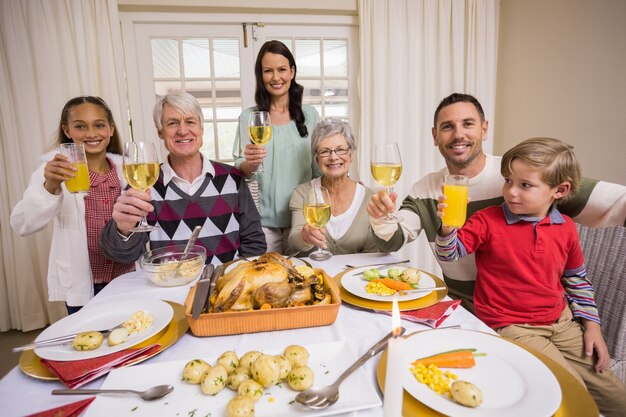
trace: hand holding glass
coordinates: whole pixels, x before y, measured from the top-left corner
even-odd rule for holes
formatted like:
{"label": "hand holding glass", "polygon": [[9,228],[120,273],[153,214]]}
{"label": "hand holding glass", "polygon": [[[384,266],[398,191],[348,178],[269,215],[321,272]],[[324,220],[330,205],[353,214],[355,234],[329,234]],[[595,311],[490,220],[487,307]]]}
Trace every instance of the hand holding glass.
{"label": "hand holding glass", "polygon": [[74,172],[74,177],[65,181],[65,186],[70,193],[77,194],[87,194],[89,190],[90,186],[89,174],[84,145],[75,143],[64,143],[60,145],[61,154],[62,154],[68,158],[73,167],[74,167],[78,170]]}
{"label": "hand holding glass", "polygon": [[468,177],[464,175],[451,175],[446,176],[444,187],[444,194],[446,197],[445,203],[447,206],[443,211],[442,223],[447,226],[455,228],[461,228],[465,222],[466,217],[468,198]]}
{"label": "hand holding glass", "polygon": [[[248,133],[251,140],[254,144],[260,145],[264,145],[268,143],[272,137],[272,129],[269,111],[253,111],[250,115],[248,123]],[[254,172],[255,173],[264,172],[263,161]]]}
{"label": "hand holding glass", "polygon": [[[389,144],[375,145],[373,147],[371,157],[371,172],[374,179],[386,188],[387,193],[391,194],[393,185],[397,182],[401,175],[402,171],[402,161],[397,143],[394,142]],[[389,212],[385,218],[386,223],[398,223],[401,219],[392,212]]]}
{"label": "hand holding glass", "polygon": [[[327,189],[323,187],[315,188],[314,186],[305,196],[303,209],[306,222],[313,228],[319,229],[326,225],[331,216],[331,200]],[[331,257],[332,253],[318,246],[318,250],[309,255],[310,258],[318,261],[325,260]]]}
{"label": "hand holding glass", "polygon": [[[148,191],[156,182],[158,178],[160,169],[155,144],[147,142],[126,142],[123,157],[123,173],[129,185],[134,189],[141,191]],[[156,226],[149,225],[144,215],[141,221],[136,227],[129,229],[134,232],[148,232],[156,229]]]}

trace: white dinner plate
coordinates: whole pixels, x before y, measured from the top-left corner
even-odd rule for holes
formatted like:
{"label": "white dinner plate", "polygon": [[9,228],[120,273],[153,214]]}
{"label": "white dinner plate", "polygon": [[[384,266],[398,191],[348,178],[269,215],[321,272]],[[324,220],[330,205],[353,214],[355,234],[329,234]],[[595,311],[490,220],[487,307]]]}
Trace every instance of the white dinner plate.
{"label": "white dinner plate", "polygon": [[131,347],[155,335],[167,326],[173,315],[173,308],[166,302],[161,300],[143,298],[135,299],[121,300],[84,307],[76,313],[70,315],[53,324],[42,332],[35,340],[38,341],[80,332],[98,330],[105,330],[113,327],[127,320],[137,311],[144,310],[153,316],[154,320],[151,326],[143,332],[132,334],[121,344],[114,346],[109,346],[106,337],[102,345],[97,349],[89,351],[78,351],[73,348],[71,342],[61,345],[48,347],[36,348],[35,352],[39,357],[50,360],[63,361],[80,360],[103,356],[112,353]]}
{"label": "white dinner plate", "polygon": [[[387,296],[367,293],[365,289],[368,281],[364,279],[362,272],[373,268],[370,267],[362,267],[346,272],[341,279],[341,284],[344,289],[358,297],[375,301],[381,301],[388,302],[392,301],[394,297],[397,297],[398,302],[414,300],[425,296],[431,293],[427,291],[407,294],[401,296],[396,294]],[[423,288],[436,287],[435,281],[427,274],[421,271],[421,277],[418,283],[418,288]],[[388,268],[378,268],[382,276],[387,276]],[[403,270],[407,267],[397,266]]]}
{"label": "white dinner plate", "polygon": [[[237,394],[227,387],[214,396],[208,396],[202,393],[200,386],[187,383],[181,380],[182,371],[187,361],[195,358],[191,357],[185,360],[133,366],[111,371],[102,385],[104,389],[122,388],[144,390],[154,385],[169,384],[174,385],[174,391],[163,399],[147,402],[135,397],[109,396],[99,395],[87,410],[85,417],[116,416],[186,416],[225,416],[227,402]],[[381,401],[377,392],[371,383],[363,368],[359,368],[341,385],[339,401],[325,410],[313,410],[304,408],[295,402],[296,392],[283,383],[265,389],[264,395],[255,403],[255,417],[300,416],[319,417],[345,413],[380,406]],[[357,359],[344,341],[305,346],[310,353],[309,366],[314,371],[315,385],[327,385],[333,383],[343,371]],[[213,366],[220,354],[210,357],[201,358]],[[270,354],[282,354],[282,349],[262,352]],[[236,352],[241,357],[246,352]]]}
{"label": "white dinner plate", "polygon": [[[299,258],[292,257],[290,260],[294,266],[300,266],[302,265],[311,266],[309,263]],[[225,269],[224,273],[228,272],[234,268],[241,262],[246,262],[245,260],[241,259],[236,259],[231,262]],[[253,261],[259,258],[259,256],[256,256],[252,257],[248,257],[249,260]]]}
{"label": "white dinner plate", "polygon": [[[554,374],[540,360],[524,349],[500,337],[479,332],[457,329],[441,329],[419,332],[407,338],[404,347],[404,358],[403,381],[405,390],[416,399],[431,408],[449,416],[478,417],[529,417],[545,417],[552,416],[560,406],[562,395],[561,388]],[[483,392],[483,403],[477,408],[464,407],[443,396],[437,394],[425,385],[418,382],[410,372],[411,363],[417,359],[446,351],[463,348],[476,348],[478,353],[486,353],[486,356],[476,357],[476,366],[466,369],[450,369],[461,380],[466,380],[474,384]]]}

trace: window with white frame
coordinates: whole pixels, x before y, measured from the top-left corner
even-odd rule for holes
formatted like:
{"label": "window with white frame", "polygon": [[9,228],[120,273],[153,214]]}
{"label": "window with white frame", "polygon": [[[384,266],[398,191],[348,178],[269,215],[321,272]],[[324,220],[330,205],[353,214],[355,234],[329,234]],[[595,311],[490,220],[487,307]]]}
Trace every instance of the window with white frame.
{"label": "window with white frame", "polygon": [[298,69],[297,82],[305,87],[304,102],[314,106],[322,117],[340,118],[354,123],[358,117],[356,91],[357,44],[356,31],[353,25],[335,26],[311,25],[302,27],[280,24],[255,25],[250,37],[240,24],[225,24],[217,25],[179,22],[167,23],[160,19],[150,23],[130,13],[122,16],[126,60],[129,83],[129,98],[135,136],[155,135],[151,119],[144,117],[152,112],[152,107],[157,98],[174,89],[183,89],[196,97],[201,105],[205,119],[203,153],[209,158],[228,162],[232,160],[232,150],[238,116],[244,108],[254,105],[254,65],[258,49],[267,40],[276,39],[285,43],[294,55]]}

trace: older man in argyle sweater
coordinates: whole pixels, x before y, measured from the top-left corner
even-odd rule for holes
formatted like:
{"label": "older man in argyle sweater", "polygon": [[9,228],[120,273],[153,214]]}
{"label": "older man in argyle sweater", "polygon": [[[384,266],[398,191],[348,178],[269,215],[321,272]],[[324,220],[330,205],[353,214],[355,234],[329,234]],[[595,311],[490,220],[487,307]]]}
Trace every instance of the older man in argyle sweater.
{"label": "older man in argyle sweater", "polygon": [[[238,253],[244,256],[252,256],[265,253],[266,245],[259,214],[242,174],[233,166],[209,160],[201,155],[203,128],[203,117],[199,102],[190,94],[175,90],[156,102],[154,113],[154,121],[159,135],[170,154],[162,165],[156,185],[147,192],[128,189],[118,198],[113,211],[113,219],[104,228],[100,241],[104,254],[111,259],[127,262],[135,261],[146,249],[147,241],[152,249],[175,244],[186,243],[195,227],[201,225],[198,243],[207,249],[207,263],[219,264],[232,260]],[[157,229],[148,233],[133,233],[129,230],[139,221],[145,213],[148,218],[148,223],[157,225]]]}

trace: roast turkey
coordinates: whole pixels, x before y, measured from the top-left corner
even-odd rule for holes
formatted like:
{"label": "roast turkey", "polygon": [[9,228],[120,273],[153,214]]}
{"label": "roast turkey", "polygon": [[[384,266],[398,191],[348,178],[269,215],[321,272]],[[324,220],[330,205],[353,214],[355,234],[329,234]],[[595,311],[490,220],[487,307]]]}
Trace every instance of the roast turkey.
{"label": "roast turkey", "polygon": [[[213,312],[236,311],[255,309],[264,304],[268,304],[274,308],[308,304],[316,299],[310,277],[304,277],[297,272],[290,260],[277,253],[271,252],[260,256],[257,260],[250,262],[242,261],[236,267],[217,279],[216,286],[217,298],[212,302]],[[318,289],[323,286],[314,287]]]}
{"label": "roast turkey", "polygon": [[245,262],[246,265],[239,265],[233,270],[221,277],[216,284],[218,295],[213,305],[214,311],[241,310],[248,310],[253,308],[253,293],[260,287],[268,283],[288,283],[288,274],[286,269],[281,265],[274,263],[255,263]]}

